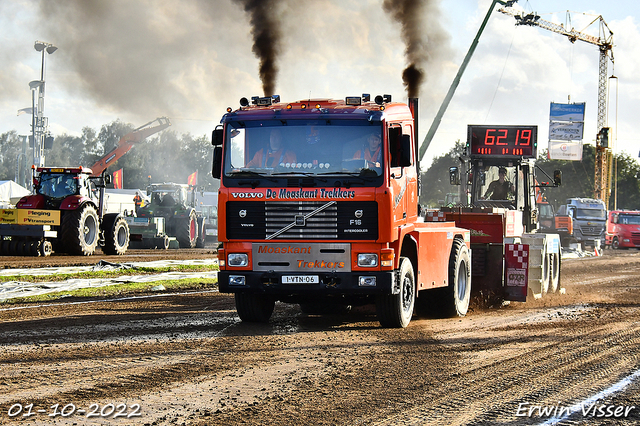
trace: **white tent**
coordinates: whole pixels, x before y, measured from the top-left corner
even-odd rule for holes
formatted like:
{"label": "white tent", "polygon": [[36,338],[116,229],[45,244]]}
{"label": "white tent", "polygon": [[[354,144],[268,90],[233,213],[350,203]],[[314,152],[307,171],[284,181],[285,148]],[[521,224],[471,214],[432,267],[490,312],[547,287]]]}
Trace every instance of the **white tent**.
{"label": "white tent", "polygon": [[19,200],[22,197],[30,194],[30,191],[13,181],[6,181],[0,181],[0,208],[8,208],[16,204]]}

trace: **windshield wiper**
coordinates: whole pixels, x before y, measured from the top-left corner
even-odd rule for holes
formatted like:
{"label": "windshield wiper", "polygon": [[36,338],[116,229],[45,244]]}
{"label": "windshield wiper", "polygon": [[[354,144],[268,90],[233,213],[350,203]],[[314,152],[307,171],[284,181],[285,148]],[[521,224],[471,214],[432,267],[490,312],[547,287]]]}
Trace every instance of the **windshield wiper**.
{"label": "windshield wiper", "polygon": [[[274,178],[269,175],[251,170],[236,170],[228,173],[227,176],[232,178],[247,177],[253,177],[264,178],[272,182],[277,183],[277,179]],[[260,181],[256,179],[250,180],[242,180],[238,182],[238,185],[251,185],[252,188],[256,188],[260,183]]]}

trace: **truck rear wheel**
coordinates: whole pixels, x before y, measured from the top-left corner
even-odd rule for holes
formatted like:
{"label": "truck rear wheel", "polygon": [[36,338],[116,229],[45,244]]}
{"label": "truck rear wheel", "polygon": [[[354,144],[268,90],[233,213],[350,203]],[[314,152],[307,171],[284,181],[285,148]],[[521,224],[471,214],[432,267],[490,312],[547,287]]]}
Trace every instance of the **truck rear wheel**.
{"label": "truck rear wheel", "polygon": [[267,323],[272,315],[275,305],[275,300],[272,298],[264,295],[251,293],[235,293],[235,300],[236,310],[242,322],[254,322]]}
{"label": "truck rear wheel", "polygon": [[62,219],[61,230],[61,237],[62,243],[65,248],[70,254],[79,255],[92,255],[95,251],[98,244],[99,228],[99,222],[96,210],[93,206],[88,204],[83,207],[73,211],[69,211],[65,213]]}
{"label": "truck rear wheel", "polygon": [[466,315],[470,303],[471,283],[471,272],[469,251],[467,247],[461,239],[456,238],[453,243],[449,263],[449,280],[448,287],[442,290],[445,297],[442,299],[443,314],[450,317],[462,317]]}
{"label": "truck rear wheel", "polygon": [[197,236],[197,220],[195,211],[192,210],[187,218],[181,219],[175,222],[176,226],[175,225],[176,239],[178,240],[180,248],[193,248],[196,246]]}
{"label": "truck rear wheel", "polygon": [[124,255],[128,249],[130,236],[129,233],[129,229],[126,220],[121,216],[117,214],[109,214],[104,216],[102,227],[104,235],[105,243],[103,248],[103,252],[108,255]]}
{"label": "truck rear wheel", "polygon": [[407,327],[413,315],[415,300],[415,291],[416,291],[414,274],[411,262],[407,257],[400,258],[400,265],[399,272],[396,276],[396,284],[400,290],[398,294],[380,295],[377,297],[376,304],[378,320],[384,328],[403,328]]}

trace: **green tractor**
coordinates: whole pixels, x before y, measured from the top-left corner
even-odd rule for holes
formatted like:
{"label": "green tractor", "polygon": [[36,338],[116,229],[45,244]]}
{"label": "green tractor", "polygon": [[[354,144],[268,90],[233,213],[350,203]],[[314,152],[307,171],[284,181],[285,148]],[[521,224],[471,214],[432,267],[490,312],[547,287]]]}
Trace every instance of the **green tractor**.
{"label": "green tractor", "polygon": [[204,218],[195,211],[195,187],[184,184],[168,183],[150,184],[147,188],[147,192],[150,202],[136,209],[136,216],[150,218],[161,217],[165,219],[166,234],[176,238],[180,248],[203,248],[205,244],[205,225]]}

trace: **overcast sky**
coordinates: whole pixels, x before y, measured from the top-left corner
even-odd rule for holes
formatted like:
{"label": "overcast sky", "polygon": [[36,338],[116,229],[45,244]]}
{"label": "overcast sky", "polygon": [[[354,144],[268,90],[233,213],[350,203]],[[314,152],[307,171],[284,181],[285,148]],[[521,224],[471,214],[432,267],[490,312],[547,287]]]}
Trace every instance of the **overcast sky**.
{"label": "overcast sky", "polygon": [[[53,135],[79,135],[85,125],[96,129],[118,118],[137,127],[160,116],[169,116],[175,132],[209,136],[228,106],[236,108],[240,98],[264,94],[257,57],[253,52],[250,17],[243,9],[244,0],[0,0],[0,133],[15,130],[20,134],[30,134],[30,115],[16,115],[19,109],[32,106],[29,82],[40,78],[42,58],[33,46],[36,39],[54,44],[59,50],[45,57],[45,111]],[[539,126],[539,146],[546,147],[550,102],[586,102],[585,142],[594,143],[596,129],[599,47],[579,41],[572,45],[566,37],[537,27],[514,26],[514,19],[495,10],[425,158],[426,162],[450,149],[456,140],[466,140],[467,124],[522,124]],[[365,93],[393,95],[394,100],[406,101],[407,93],[401,76],[408,63],[400,24],[383,7],[383,0],[278,0],[271,25],[280,35],[275,63],[274,90],[284,102],[310,98],[338,98]],[[635,129],[640,98],[640,33],[638,21],[639,1],[555,0],[519,1],[515,7],[537,12],[544,20],[565,24],[569,9],[573,28],[598,37],[598,24],[588,25],[601,14],[613,33],[615,65],[609,63],[608,75],[616,74],[609,91],[609,126],[615,129],[616,148],[638,157],[640,141]],[[419,54],[425,73],[420,89],[420,137],[422,141],[492,1],[488,0],[425,0],[422,13],[413,16],[422,30]]]}

